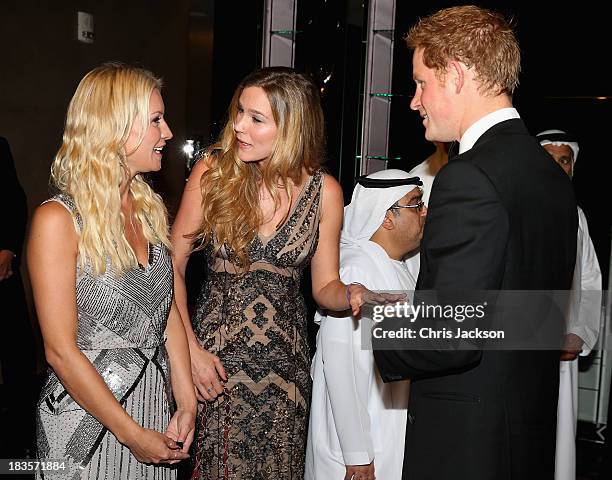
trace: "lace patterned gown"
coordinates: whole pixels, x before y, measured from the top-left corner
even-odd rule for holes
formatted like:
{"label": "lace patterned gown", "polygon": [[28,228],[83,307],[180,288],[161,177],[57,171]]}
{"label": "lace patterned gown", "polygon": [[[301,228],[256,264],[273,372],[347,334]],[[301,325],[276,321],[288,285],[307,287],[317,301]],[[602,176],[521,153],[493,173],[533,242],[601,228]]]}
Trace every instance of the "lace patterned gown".
{"label": "lace patterned gown", "polygon": [[[162,432],[166,430],[170,417],[171,394],[169,380],[169,364],[164,344],[164,333],[172,299],[172,270],[170,254],[162,243],[149,247],[149,266],[130,270],[119,276],[109,268],[102,276],[93,276],[89,267],[77,267],[76,294],[78,319],[77,340],[78,346],[100,374],[114,395],[134,420],[142,426]],[[37,446],[39,459],[64,460],[66,468],[61,475],[54,471],[50,479],[165,479],[176,478],[176,470],[165,466],[146,465],[137,461],[128,448],[119,443],[112,434],[73,400],[53,372],[49,371],[40,395],[37,411]],[[81,225],[81,219],[71,198],[60,194],[49,201],[58,201],[72,213],[77,231]]]}
{"label": "lace patterned gown", "polygon": [[307,181],[285,223],[269,238],[255,237],[250,246],[250,268],[246,274],[238,275],[225,250],[213,257],[209,248],[207,258],[208,276],[201,293],[193,320],[195,333],[203,347],[220,358],[229,377],[224,394],[215,401],[200,406],[193,478],[203,480],[229,479],[254,480],[303,480],[304,462],[311,383],[309,374],[310,358],[307,340],[307,325],[306,308],[300,289],[301,275],[316,250],[323,174],[319,170]]}

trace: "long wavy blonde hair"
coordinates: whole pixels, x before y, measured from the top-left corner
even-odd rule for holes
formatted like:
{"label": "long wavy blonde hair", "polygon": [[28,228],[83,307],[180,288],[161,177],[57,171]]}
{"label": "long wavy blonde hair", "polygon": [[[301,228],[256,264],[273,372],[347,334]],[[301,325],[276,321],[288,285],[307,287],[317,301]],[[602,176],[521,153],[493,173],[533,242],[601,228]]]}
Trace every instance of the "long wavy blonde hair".
{"label": "long wavy blonde hair", "polygon": [[[161,89],[162,82],[147,70],[118,63],[108,63],[92,70],[81,80],[70,102],[67,113],[62,145],[56,155],[51,168],[51,184],[60,191],[72,197],[83,221],[78,243],[79,263],[83,267],[89,260],[94,274],[103,274],[108,264],[119,273],[138,266],[137,256],[127,240],[124,227],[125,217],[121,209],[120,185],[130,177],[126,161],[128,153],[124,147],[133,126],[139,129],[138,147],[143,139],[149,125],[149,103],[153,89]],[[168,230],[167,212],[162,200],[139,174],[129,184],[129,192],[133,198],[132,211],[143,230],[144,235],[149,242],[170,245]]]}
{"label": "long wavy blonde hair", "polygon": [[[224,245],[228,246],[233,261],[242,268],[248,268],[248,248],[262,223],[259,194],[262,182],[271,195],[276,209],[280,206],[279,187],[286,192],[291,204],[292,197],[290,179],[294,186],[302,183],[304,171],[310,176],[319,168],[323,160],[325,148],[325,131],[319,91],[312,81],[305,76],[285,67],[261,68],[247,76],[236,89],[228,110],[228,119],[217,143],[206,152],[203,161],[210,163],[210,169],[203,174],[201,178],[203,222],[194,237],[201,242],[200,247],[212,243],[216,252]],[[238,148],[234,125],[238,110],[238,102],[243,90],[249,87],[260,87],[266,93],[277,129],[277,134],[272,153],[263,170],[254,163],[242,162],[237,155]]]}

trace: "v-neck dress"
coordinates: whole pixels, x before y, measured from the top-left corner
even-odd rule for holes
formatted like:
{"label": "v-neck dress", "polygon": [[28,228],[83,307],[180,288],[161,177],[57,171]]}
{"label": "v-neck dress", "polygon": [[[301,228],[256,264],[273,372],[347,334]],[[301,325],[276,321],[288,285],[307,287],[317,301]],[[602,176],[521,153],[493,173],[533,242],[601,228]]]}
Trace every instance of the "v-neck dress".
{"label": "v-neck dress", "polygon": [[306,183],[285,223],[270,237],[256,235],[249,246],[250,265],[247,272],[241,274],[232,262],[227,246],[214,256],[209,245],[206,257],[207,279],[202,289],[193,318],[194,332],[203,348],[219,357],[229,378],[224,393],[214,401],[202,405],[198,417],[198,432],[195,447],[195,467],[192,478],[201,480],[224,479],[295,480],[303,478],[311,382],[309,373],[310,357],[307,341],[307,311],[300,287],[301,276],[316,251],[323,179],[323,174],[319,169]]}
{"label": "v-neck dress", "polygon": [[[164,433],[171,415],[172,402],[168,361],[165,346],[165,330],[173,294],[173,274],[170,254],[162,243],[149,247],[148,265],[117,274],[108,264],[105,274],[93,275],[89,264],[76,267],[77,345],[101,376],[115,397],[139,425]],[[176,469],[165,465],[156,466],[139,463],[127,447],[118,442],[115,436],[74,401],[54,372],[50,368],[42,388],[37,408],[37,455],[40,460],[52,459],[64,462],[65,470],[52,472],[51,479],[176,479]],[[63,194],[47,200],[60,203],[72,214],[77,232],[82,228],[82,220],[71,197]],[[45,478],[44,472],[38,471],[38,478]]]}

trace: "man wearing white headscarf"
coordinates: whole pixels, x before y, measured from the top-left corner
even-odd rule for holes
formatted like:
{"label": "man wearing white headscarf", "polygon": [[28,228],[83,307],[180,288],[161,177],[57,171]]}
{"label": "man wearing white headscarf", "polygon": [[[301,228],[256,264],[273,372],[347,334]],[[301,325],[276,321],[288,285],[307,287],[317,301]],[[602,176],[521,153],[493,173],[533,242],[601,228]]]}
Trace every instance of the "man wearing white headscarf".
{"label": "man wearing white headscarf", "polygon": [[573,168],[578,156],[579,148],[578,142],[569,134],[561,130],[551,129],[539,133],[536,136],[540,143],[545,149],[562,168],[571,179],[573,176]]}
{"label": "man wearing white headscarf", "polygon": [[[317,337],[317,348],[312,367],[313,387],[307,450],[305,480],[374,480],[374,475],[381,480],[400,480],[402,473],[407,406],[409,390],[407,382],[383,383],[376,368],[371,349],[361,349],[362,329],[367,329],[367,338],[373,322],[369,318],[328,317],[318,312],[314,320],[321,324]],[[340,276],[345,283],[358,282],[373,290],[414,290],[416,278],[411,275],[402,259],[409,252],[418,248],[421,239],[426,211],[423,201],[420,180],[401,170],[384,170],[359,179],[353,193],[351,203],[345,207],[340,249]]]}
{"label": "man wearing white headscarf", "polygon": [[[587,221],[582,209],[578,206],[578,217],[577,252],[567,322],[567,333],[565,346],[561,356],[559,394],[557,417],[557,439],[555,469],[555,480],[576,480],[576,448],[575,444],[577,421],[578,399],[578,355],[588,355],[596,343],[599,334],[601,313],[601,273],[592,241],[589,235]],[[536,136],[544,148],[571,178],[579,149],[578,142],[563,130],[546,130]]]}

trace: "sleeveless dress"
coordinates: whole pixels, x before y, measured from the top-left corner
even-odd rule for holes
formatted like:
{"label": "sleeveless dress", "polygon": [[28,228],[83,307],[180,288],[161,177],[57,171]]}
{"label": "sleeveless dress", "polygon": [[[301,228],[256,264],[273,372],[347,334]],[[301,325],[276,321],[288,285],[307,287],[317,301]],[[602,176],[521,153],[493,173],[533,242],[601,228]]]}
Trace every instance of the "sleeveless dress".
{"label": "sleeveless dress", "polygon": [[[149,246],[149,266],[132,269],[119,276],[109,265],[103,275],[93,276],[89,264],[82,268],[77,265],[76,296],[78,318],[77,345],[93,365],[127,413],[140,425],[163,433],[168,425],[173,401],[171,396],[169,370],[164,333],[173,295],[173,282],[171,258],[164,244]],[[138,462],[127,447],[119,443],[115,436],[74,401],[53,371],[49,369],[39,399],[37,410],[37,457],[42,461],[46,459],[63,460],[66,468],[62,471],[38,472],[37,478],[45,478],[51,473],[51,479],[176,479],[176,470],[167,466],[146,465]],[[47,200],[59,202],[72,214],[77,232],[82,227],[82,220],[71,197],[63,194]]]}
{"label": "sleeveless dress", "polygon": [[193,320],[195,334],[203,348],[219,357],[228,376],[224,395],[199,407],[193,479],[290,480],[303,479],[309,405],[311,388],[306,306],[300,288],[301,275],[315,253],[317,244],[323,174],[319,169],[306,183],[285,223],[270,237],[255,236],[249,248],[250,266],[248,272],[238,275],[225,246],[216,256],[207,246],[207,279],[202,288]]}

